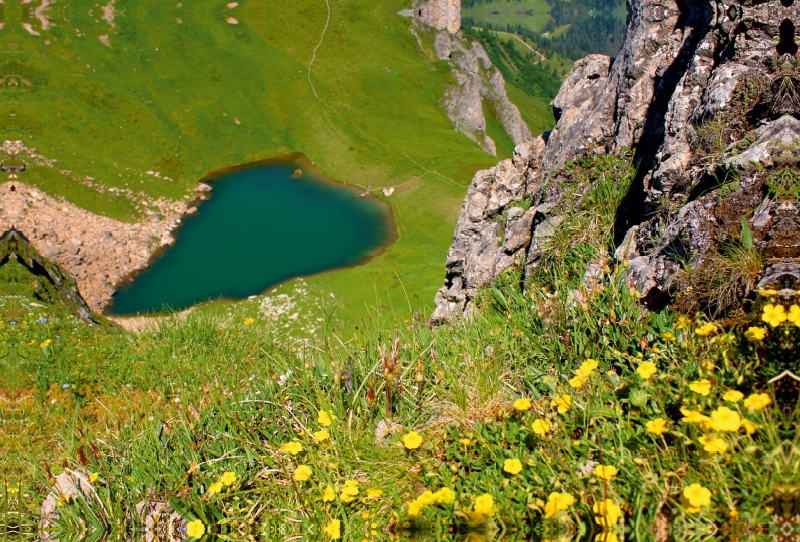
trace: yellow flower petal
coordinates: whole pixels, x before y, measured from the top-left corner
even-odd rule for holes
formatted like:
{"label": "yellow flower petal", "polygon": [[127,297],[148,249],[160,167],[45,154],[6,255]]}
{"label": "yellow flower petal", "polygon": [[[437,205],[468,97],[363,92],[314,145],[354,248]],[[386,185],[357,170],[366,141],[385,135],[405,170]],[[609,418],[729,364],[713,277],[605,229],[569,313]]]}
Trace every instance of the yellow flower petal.
{"label": "yellow flower petal", "polygon": [[415,431],[411,431],[403,437],[403,443],[406,449],[412,450],[420,447],[423,441],[422,437]]}
{"label": "yellow flower petal", "polygon": [[515,458],[505,459],[503,470],[508,473],[513,475],[517,475],[521,472],[523,467],[522,463],[519,459]]}

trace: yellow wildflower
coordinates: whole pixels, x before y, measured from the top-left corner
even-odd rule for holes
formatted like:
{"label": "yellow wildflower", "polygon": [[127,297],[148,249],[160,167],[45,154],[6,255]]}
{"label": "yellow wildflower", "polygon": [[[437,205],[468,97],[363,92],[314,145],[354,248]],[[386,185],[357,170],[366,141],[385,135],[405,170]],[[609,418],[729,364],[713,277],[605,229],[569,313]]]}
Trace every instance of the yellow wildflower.
{"label": "yellow wildflower", "polygon": [[333,421],[336,419],[331,410],[320,410],[318,414],[318,423],[323,426],[327,427],[331,426]]}
{"label": "yellow wildflower", "polygon": [[771,404],[771,399],[768,394],[762,393],[755,393],[752,394],[744,400],[744,406],[750,411],[760,410]]}
{"label": "yellow wildflower", "polygon": [[576,377],[584,379],[590,376],[594,370],[598,368],[599,363],[596,359],[589,358],[584,361],[576,372]]}
{"label": "yellow wildflower", "polygon": [[523,467],[522,462],[517,458],[511,458],[505,460],[503,470],[508,473],[514,475],[518,475],[521,471]]}
{"label": "yellow wildflower", "polygon": [[598,465],[594,471],[595,476],[605,480],[610,480],[619,473],[618,469],[614,466],[604,465]]}
{"label": "yellow wildflower", "polygon": [[743,417],[742,421],[742,425],[748,434],[752,434],[756,431],[756,427],[754,423],[749,420]]}
{"label": "yellow wildflower", "polygon": [[446,487],[444,487],[439,490],[433,495],[436,503],[441,504],[452,504],[455,500],[456,495],[454,491]]}
{"label": "yellow wildflower", "polygon": [[713,435],[702,435],[698,440],[703,446],[705,451],[709,452],[710,454],[723,453],[728,449],[728,444],[720,437]]}
{"label": "yellow wildflower", "polygon": [[703,506],[709,506],[711,503],[711,491],[700,484],[695,483],[684,488],[683,495],[692,507],[699,508]]}
{"label": "yellow wildflower", "polygon": [[654,362],[642,362],[636,370],[640,377],[645,380],[649,380],[657,371],[657,368]]}
{"label": "yellow wildflower", "polygon": [[249,318],[248,318],[244,321],[244,325],[248,326],[253,324],[255,323],[255,319],[251,317]]}
{"label": "yellow wildflower", "polygon": [[323,495],[323,502],[331,502],[335,500],[335,492],[333,488],[329,483],[324,490]]}
{"label": "yellow wildflower", "polygon": [[745,332],[745,338],[750,342],[755,343],[760,342],[765,338],[766,334],[766,330],[760,327],[749,327]]}
{"label": "yellow wildflower", "polygon": [[408,504],[407,509],[407,514],[411,517],[416,517],[420,514],[421,510],[420,504],[416,501],[413,501]]}
{"label": "yellow wildflower", "polygon": [[423,440],[421,436],[415,431],[411,431],[403,437],[403,441],[405,448],[411,450],[419,448],[421,445]]}
{"label": "yellow wildflower", "polygon": [[367,492],[367,498],[370,499],[376,499],[381,497],[383,493],[382,494],[382,490],[374,489],[369,489]]}
{"label": "yellow wildflower", "polygon": [[346,504],[351,502],[355,500],[359,493],[359,490],[357,486],[358,482],[352,480],[348,480],[340,491],[340,498],[342,502]]}
{"label": "yellow wildflower", "polygon": [[565,414],[570,410],[572,401],[571,396],[565,394],[560,397],[555,398],[551,402],[551,407],[557,407],[557,411],[561,414]]}
{"label": "yellow wildflower", "polygon": [[459,439],[459,443],[465,446],[469,446],[471,444],[471,440],[467,438],[461,438],[463,439]]}
{"label": "yellow wildflower", "polygon": [[766,304],[763,309],[762,320],[774,328],[777,327],[787,320],[788,316],[783,305]]}
{"label": "yellow wildflower", "polygon": [[792,305],[787,316],[787,321],[793,324],[797,327],[800,327],[800,306],[796,305]]}
{"label": "yellow wildflower", "polygon": [[744,397],[743,393],[736,390],[729,390],[722,396],[723,400],[734,403],[736,403]]}
{"label": "yellow wildflower", "polygon": [[656,418],[656,419],[646,422],[645,426],[649,434],[661,435],[665,431],[667,420],[663,418]]}
{"label": "yellow wildflower", "polygon": [[549,496],[544,508],[545,508],[545,519],[548,519],[554,516],[558,512],[566,510],[575,503],[575,497],[568,493],[552,492]]}
{"label": "yellow wildflower", "polygon": [[220,478],[220,482],[226,486],[231,486],[237,480],[236,474],[232,471],[226,471]]}
{"label": "yellow wildflower", "polygon": [[322,442],[327,441],[330,437],[328,431],[324,430],[318,430],[320,431],[313,432],[313,436],[318,442]]}
{"label": "yellow wildflower", "polygon": [[204,535],[206,530],[203,522],[199,519],[188,522],[186,526],[186,533],[188,537],[199,539]]}
{"label": "yellow wildflower", "polygon": [[692,391],[703,396],[709,396],[711,387],[711,382],[707,379],[702,379],[697,381],[692,382],[689,387],[691,391]]}
{"label": "yellow wildflower", "polygon": [[430,490],[427,490],[418,496],[416,500],[422,508],[428,507],[436,503],[434,495]]}
{"label": "yellow wildflower", "polygon": [[473,510],[477,513],[487,516],[492,516],[495,512],[494,501],[492,496],[488,494],[483,494],[475,499]]}
{"label": "yellow wildflower", "polygon": [[741,425],[741,418],[738,413],[725,406],[721,406],[711,413],[711,426],[714,431],[731,432],[738,431]]}
{"label": "yellow wildflower", "polygon": [[341,537],[341,524],[340,520],[336,519],[332,519],[327,525],[324,529],[324,533],[328,535],[332,539],[337,539]]}
{"label": "yellow wildflower", "polygon": [[675,328],[679,330],[687,328],[690,324],[690,320],[686,317],[682,315],[678,317]]}
{"label": "yellow wildflower", "polygon": [[209,485],[208,492],[209,495],[213,495],[219,493],[223,490],[223,486],[222,482],[217,481]]}
{"label": "yellow wildflower", "polygon": [[661,334],[661,338],[666,342],[672,342],[676,340],[676,336],[673,333],[669,332],[665,332]]}
{"label": "yellow wildflower", "polygon": [[583,379],[577,376],[574,377],[568,380],[571,387],[577,389],[582,387],[584,383]]}
{"label": "yellow wildflower", "polygon": [[300,481],[307,481],[312,475],[312,469],[307,465],[301,465],[294,469],[293,474],[293,479]]}
{"label": "yellow wildflower", "polygon": [[95,472],[96,473],[91,473],[89,476],[89,482],[93,484],[94,483],[96,482],[99,477],[99,474]]}
{"label": "yellow wildflower", "polygon": [[614,525],[618,522],[621,515],[621,508],[612,500],[608,498],[602,501],[598,501],[594,503],[592,510],[595,516],[596,521],[600,526],[607,527]]}
{"label": "yellow wildflower", "polygon": [[280,451],[283,453],[287,453],[292,455],[296,455],[302,451],[303,447],[301,443],[297,441],[293,441],[283,445]]}
{"label": "yellow wildflower", "polygon": [[530,398],[521,398],[516,400],[513,404],[514,408],[518,411],[523,412],[532,409],[532,403]]}
{"label": "yellow wildflower", "polygon": [[532,427],[533,432],[539,436],[543,436],[547,434],[550,430],[550,424],[548,420],[542,419],[538,419],[533,422]]}
{"label": "yellow wildflower", "polygon": [[45,348],[49,346],[52,342],[52,340],[50,339],[46,339],[40,344],[41,348]]}
{"label": "yellow wildflower", "polygon": [[707,336],[716,331],[717,327],[711,323],[707,323],[695,329],[695,333],[699,336]]}
{"label": "yellow wildflower", "polygon": [[705,423],[710,421],[710,418],[702,414],[701,412],[687,409],[681,409],[680,411],[684,416],[682,419],[683,422],[690,423]]}
{"label": "yellow wildflower", "polygon": [[776,295],[777,291],[773,289],[771,289],[759,288],[758,291],[759,295],[763,297],[771,297]]}
{"label": "yellow wildflower", "polygon": [[595,536],[595,542],[619,542],[617,535],[612,531],[605,531],[600,533]]}

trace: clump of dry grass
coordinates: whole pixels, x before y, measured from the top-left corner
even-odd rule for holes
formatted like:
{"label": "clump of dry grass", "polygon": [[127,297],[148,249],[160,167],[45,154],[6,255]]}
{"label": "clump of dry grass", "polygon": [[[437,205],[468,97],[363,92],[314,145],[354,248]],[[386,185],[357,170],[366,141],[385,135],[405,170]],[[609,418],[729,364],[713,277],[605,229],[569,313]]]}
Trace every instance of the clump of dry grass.
{"label": "clump of dry grass", "polygon": [[713,250],[679,272],[675,279],[676,291],[680,292],[677,303],[682,310],[702,310],[716,318],[742,308],[742,302],[756,286],[763,266],[762,256],[754,247],[752,237],[747,222],[743,221],[742,239],[725,243]]}

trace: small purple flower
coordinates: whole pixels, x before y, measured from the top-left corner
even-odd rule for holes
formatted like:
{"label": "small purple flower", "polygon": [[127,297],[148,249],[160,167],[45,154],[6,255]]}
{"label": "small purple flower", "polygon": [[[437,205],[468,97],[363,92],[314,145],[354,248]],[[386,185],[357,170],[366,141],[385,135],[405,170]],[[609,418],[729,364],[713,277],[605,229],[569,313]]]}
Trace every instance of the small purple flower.
{"label": "small purple flower", "polygon": [[15,326],[16,324],[17,326],[17,321],[11,320],[10,322],[9,320],[9,325]]}
{"label": "small purple flower", "polygon": [[39,318],[37,321],[38,324],[46,324],[48,320],[47,318],[41,317],[43,318]]}
{"label": "small purple flower", "polygon": [[70,386],[70,384],[68,383],[64,383],[62,386],[62,390],[65,390],[69,388]]}
{"label": "small purple flower", "polygon": [[57,339],[61,339],[61,336],[57,334],[56,337]]}

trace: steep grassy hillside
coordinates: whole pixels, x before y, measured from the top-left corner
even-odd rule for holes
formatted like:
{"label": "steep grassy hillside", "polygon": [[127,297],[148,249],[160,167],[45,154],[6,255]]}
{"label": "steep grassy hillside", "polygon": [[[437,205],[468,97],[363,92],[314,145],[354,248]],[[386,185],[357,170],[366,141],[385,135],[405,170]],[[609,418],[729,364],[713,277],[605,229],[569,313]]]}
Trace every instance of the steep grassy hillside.
{"label": "steep grassy hillside", "polygon": [[[623,275],[628,262],[607,258],[613,235],[600,226],[613,218],[606,192],[596,190],[591,214],[575,208],[567,222],[593,234],[558,246],[558,256],[543,262],[525,293],[519,290],[520,271],[512,270],[479,295],[471,321],[431,329],[403,311],[377,311],[352,334],[328,333],[317,341],[296,340],[280,329],[257,325],[243,314],[218,319],[194,315],[137,336],[102,332],[42,306],[29,306],[24,320],[0,327],[0,334],[22,359],[17,386],[3,388],[4,424],[0,425],[0,444],[7,487],[0,492],[0,520],[17,511],[16,527],[34,533],[40,501],[64,480],[83,478],[83,492],[51,498],[59,539],[129,539],[145,525],[162,522],[152,512],[166,505],[179,512],[191,539],[224,540],[532,540],[654,540],[654,530],[676,534],[711,529],[737,533],[752,527],[766,541],[769,525],[782,521],[796,476],[796,385],[772,384],[778,359],[796,372],[797,359],[788,348],[800,338],[796,305],[785,311],[792,319],[775,319],[776,292],[764,292],[770,303],[724,322],[645,309]],[[601,262],[606,267],[597,282],[584,282],[587,265]]]}
{"label": "steep grassy hillside", "polygon": [[[111,187],[143,192],[153,197],[181,198],[209,171],[294,152],[303,152],[331,179],[364,187],[399,187],[390,199],[401,240],[363,269],[330,274],[314,282],[341,295],[351,307],[362,307],[367,294],[390,289],[394,298],[402,297],[398,279],[421,300],[429,303],[436,286],[464,189],[477,169],[493,165],[496,161],[455,130],[439,105],[445,85],[454,82],[447,64],[422,51],[408,28],[410,21],[395,14],[409,3],[405,0],[327,2],[323,0],[243,1],[231,10],[221,1],[201,0],[167,5],[141,0],[112,1],[105,6],[83,0],[56,3],[43,12],[44,24],[27,5],[5,5],[5,26],[0,33],[0,77],[7,78],[0,106],[0,131],[5,139],[20,139],[54,164],[34,166],[19,177],[96,212],[125,220],[135,219],[132,201],[106,190]],[[535,134],[549,127],[551,120],[548,114],[536,116],[531,129]]]}

